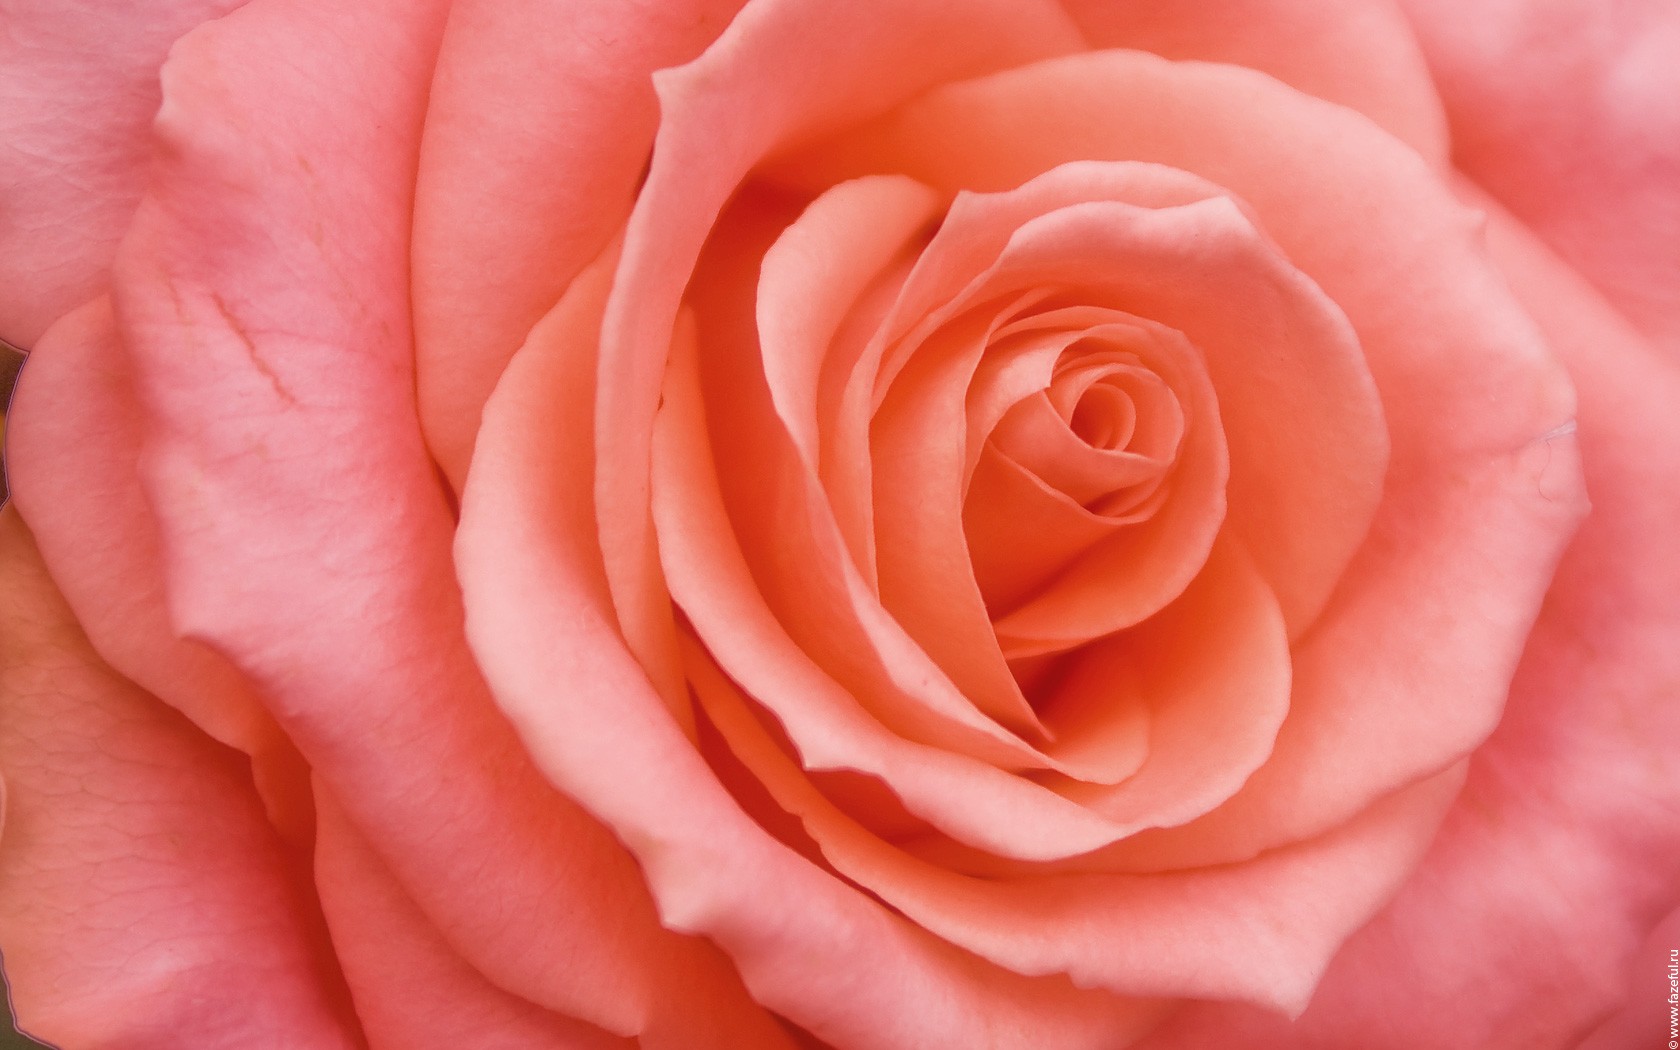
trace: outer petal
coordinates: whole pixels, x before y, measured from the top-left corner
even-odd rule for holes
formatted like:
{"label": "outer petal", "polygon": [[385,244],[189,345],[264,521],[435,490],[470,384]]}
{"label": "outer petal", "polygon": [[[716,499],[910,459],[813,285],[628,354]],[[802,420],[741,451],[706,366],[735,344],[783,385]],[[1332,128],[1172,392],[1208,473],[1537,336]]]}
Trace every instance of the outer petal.
{"label": "outer petal", "polygon": [[1650,1026],[1658,1009],[1666,1032],[1666,983],[1658,985],[1640,946],[1673,906],[1680,870],[1680,713],[1675,683],[1680,681],[1680,562],[1671,523],[1680,517],[1680,371],[1646,345],[1574,275],[1514,223],[1495,215],[1492,243],[1520,295],[1547,330],[1572,371],[1580,397],[1580,448],[1594,509],[1569,549],[1520,668],[1504,721],[1475,758],[1464,795],[1424,864],[1389,910],[1348,944],[1298,1028],[1286,1030],[1258,1016],[1213,1009],[1193,1011],[1149,1047],[1200,1048],[1211,1036],[1258,1050],[1335,1050],[1352,1045],[1378,1050],[1545,1050],[1573,1046],[1614,1009],[1634,1011],[1630,1024]]}
{"label": "outer petal", "polygon": [[1680,161],[1680,8],[1668,0],[1485,0],[1469,5],[1447,0],[1403,0],[1447,104],[1456,164],[1505,205],[1592,282],[1662,349],[1680,355]]}
{"label": "outer petal", "polygon": [[567,0],[460,0],[452,7],[428,106],[416,201],[414,276],[421,416],[432,451],[457,489],[464,477],[482,406],[496,379],[531,327],[628,216],[659,118],[651,71],[690,60],[725,27],[742,0]]}
{"label": "outer petal", "polygon": [[241,761],[98,661],[54,587],[15,511],[0,513],[0,766],[6,776],[4,837],[0,841],[0,935],[19,1021],[26,1030],[67,1047],[148,1050],[185,1046],[235,1049],[278,1044],[308,1050],[351,1050],[359,1042],[335,1001],[336,978],[317,923],[294,884]]}
{"label": "outer petal", "polygon": [[1100,48],[1121,47],[1152,52],[1169,58],[1224,62],[1260,70],[1302,91],[1359,110],[1438,165],[1445,165],[1447,149],[1446,121],[1419,49],[1393,0],[1349,0],[1331,5],[1303,0],[1168,0],[1146,3],[1127,3],[1110,0],[1061,0],[1093,45]]}
{"label": "outer petal", "polygon": [[444,5],[400,0],[351,7],[313,0],[262,0],[184,40],[167,71],[160,169],[119,262],[118,304],[147,412],[142,472],[158,517],[173,621],[181,632],[212,644],[240,668],[415,901],[455,949],[503,988],[623,1034],[646,1030],[675,1005],[668,983],[708,990],[724,1018],[750,1034],[768,1025],[715,951],[660,930],[628,856],[591,820],[543,782],[494,708],[466,648],[450,552],[452,516],[415,422],[407,304],[409,202],[426,88]]}
{"label": "outer petal", "polygon": [[149,124],[161,98],[157,74],[171,43],[193,27],[239,6],[245,0],[171,0],[142,4],[110,3],[99,0],[3,0],[0,4],[0,182],[0,288],[0,337],[30,348],[55,318],[101,291],[119,239],[139,199],[150,149]]}
{"label": "outer petal", "polygon": [[320,818],[315,870],[316,887],[331,930],[332,941],[353,997],[358,1018],[372,1050],[448,1050],[469,1046],[477,1050],[634,1050],[637,1044],[572,1018],[544,1010],[493,985],[452,951],[407,895],[329,795],[317,795]]}
{"label": "outer petal", "polygon": [[141,491],[136,469],[141,426],[129,359],[119,340],[109,299],[100,298],[67,315],[47,331],[28,358],[27,381],[20,384],[9,416],[7,463],[15,499],[71,608],[101,657],[133,682],[175,707],[218,741],[253,755],[255,775],[273,818],[300,842],[307,842],[311,807],[306,774],[290,744],[237,671],[209,647],[175,636],[164,605],[164,579],[157,527]]}

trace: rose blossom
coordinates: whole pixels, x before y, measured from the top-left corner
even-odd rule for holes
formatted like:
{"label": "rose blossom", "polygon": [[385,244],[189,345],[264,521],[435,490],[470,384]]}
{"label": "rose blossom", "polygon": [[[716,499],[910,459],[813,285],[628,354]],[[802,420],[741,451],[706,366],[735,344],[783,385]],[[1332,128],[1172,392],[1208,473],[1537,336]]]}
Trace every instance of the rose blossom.
{"label": "rose blossom", "polygon": [[79,4],[9,4],[3,49],[5,337],[32,350],[10,418],[0,675],[0,944],[23,1028],[64,1046],[1491,1047],[1655,1045],[1680,876],[1676,477],[1680,27],[1659,6],[1360,4],[875,3],[180,2],[141,12]]}

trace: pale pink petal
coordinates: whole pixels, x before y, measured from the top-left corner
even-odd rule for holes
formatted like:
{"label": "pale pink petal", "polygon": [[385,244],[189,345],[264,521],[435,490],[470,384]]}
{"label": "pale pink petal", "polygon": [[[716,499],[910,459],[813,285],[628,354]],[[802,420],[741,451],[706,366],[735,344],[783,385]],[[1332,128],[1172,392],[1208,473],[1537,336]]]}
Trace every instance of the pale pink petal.
{"label": "pale pink petal", "polygon": [[1446,121],[1417,44],[1394,0],[1347,0],[1330,5],[1306,0],[1166,0],[1148,3],[1128,3],[1109,0],[1062,0],[1095,48],[1133,48],[1170,58],[1223,62],[1259,70],[1307,93],[1359,110],[1438,165],[1445,166],[1447,151]]}
{"label": "pale pink petal", "polygon": [[570,1017],[547,1011],[494,986],[450,949],[333,800],[323,793],[316,797],[320,818],[314,868],[315,884],[369,1050],[451,1050],[469,1046],[481,1050],[632,1050],[637,1044]]}
{"label": "pale pink petal", "polygon": [[742,0],[684,0],[629,4],[613,0],[459,0],[451,9],[429,100],[415,202],[414,278],[420,412],[428,443],[457,491],[464,477],[483,404],[504,366],[536,320],[550,308],[573,277],[599,253],[630,212],[659,118],[651,72],[690,60],[726,26]]}
{"label": "pale pink petal", "polygon": [[1680,355],[1680,204],[1680,8],[1668,0],[1484,0],[1468,5],[1446,0],[1403,0],[1447,106],[1455,164],[1514,213],[1591,282],[1661,349]]}
{"label": "pale pink petal", "polygon": [[168,1050],[184,1046],[231,1050],[275,1044],[307,1050],[351,1050],[359,1044],[353,1022],[346,1019],[329,948],[259,802],[242,756],[211,741],[174,712],[115,674],[95,656],[52,584],[17,513],[8,509],[0,518],[0,767],[5,779],[5,825],[0,837],[0,940],[17,1015],[24,1030],[64,1046]]}
{"label": "pale pink petal", "polygon": [[167,0],[145,4],[109,3],[98,0],[5,0],[0,3],[0,185],[0,284],[7,292],[0,300],[0,337],[28,349],[58,316],[103,292],[116,246],[141,195],[150,155],[150,123],[162,98],[157,73],[172,42],[190,29],[240,6],[245,0]]}
{"label": "pale pink petal", "polygon": [[273,818],[296,841],[306,846],[313,817],[307,776],[294,749],[237,671],[209,647],[177,636],[168,621],[157,527],[144,499],[136,469],[141,429],[129,359],[119,342],[109,300],[101,298],[69,314],[49,329],[32,351],[7,419],[7,468],[14,501],[35,535],[45,561],[100,657],[133,682],[178,709],[211,736],[252,756],[258,786]]}
{"label": "pale pink petal", "polygon": [[444,6],[395,2],[349,7],[310,0],[261,0],[183,40],[166,71],[159,172],[118,263],[117,305],[146,413],[141,468],[158,521],[172,619],[178,631],[216,646],[255,684],[277,719],[410,895],[454,949],[500,987],[623,1035],[651,1028],[670,1006],[662,988],[673,979],[708,988],[751,1029],[754,1011],[717,953],[660,929],[631,860],[603,829],[542,780],[493,704],[466,647],[451,555],[452,513],[415,421],[407,303],[409,209],[423,108]]}

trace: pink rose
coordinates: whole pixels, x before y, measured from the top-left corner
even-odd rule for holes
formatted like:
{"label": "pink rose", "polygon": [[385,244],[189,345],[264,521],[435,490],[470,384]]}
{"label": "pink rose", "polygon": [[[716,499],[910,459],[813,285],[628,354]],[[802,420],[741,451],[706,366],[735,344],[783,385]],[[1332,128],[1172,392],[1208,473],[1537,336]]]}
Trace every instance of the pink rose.
{"label": "pink rose", "polygon": [[1680,935],[1680,565],[1671,538],[1680,510],[1680,19],[1661,5],[1383,3],[753,0],[741,2],[180,0],[147,8],[10,0],[0,41],[0,263],[7,285],[0,335],[32,350],[9,421],[14,508],[0,516],[1,945],[23,1029],[66,1047],[1490,1048],[1659,1046],[1668,1038],[1667,963]]}

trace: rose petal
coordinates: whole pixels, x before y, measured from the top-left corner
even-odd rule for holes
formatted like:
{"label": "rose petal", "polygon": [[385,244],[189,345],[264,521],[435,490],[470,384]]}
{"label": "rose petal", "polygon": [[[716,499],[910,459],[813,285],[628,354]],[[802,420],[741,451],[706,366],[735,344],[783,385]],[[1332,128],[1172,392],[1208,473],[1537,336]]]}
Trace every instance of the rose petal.
{"label": "rose petal", "polygon": [[[466,647],[451,556],[452,516],[415,422],[407,315],[409,201],[427,76],[442,17],[441,5],[339,6],[307,0],[263,0],[178,44],[166,76],[162,165],[119,263],[118,305],[147,414],[142,470],[158,519],[174,624],[182,633],[215,645],[254,682],[289,735],[422,910],[461,955],[506,990],[625,1035],[649,1028],[666,1010],[665,981],[683,979],[751,1012],[725,963],[704,947],[660,930],[628,857],[605,831],[542,780],[493,704]],[[353,100],[361,119],[346,123],[338,113]]]}
{"label": "rose petal", "polygon": [[[1242,547],[1226,538],[1216,545],[1208,564],[1179,599],[1138,627],[1064,655],[1049,686],[1039,690],[1046,721],[1058,731],[1058,751],[1078,755],[1087,748],[1111,746],[1110,733],[1125,731],[1129,711],[1141,711],[1148,739],[1132,775],[1113,783],[1089,783],[1039,775],[1038,782],[1126,827],[1163,827],[1185,823],[1227,800],[1269,756],[1279,727],[1290,707],[1289,645],[1277,603]],[[1031,865],[977,854],[974,850],[933,842],[915,847],[917,854],[966,872],[992,877],[1060,872],[1102,872],[1108,869],[1103,851],[1048,865]]]}
{"label": "rose petal", "polygon": [[[1069,569],[1080,556],[1096,549],[1121,529],[1149,523],[1158,504],[1145,508],[1145,513],[1107,517],[1075,502],[990,445],[983,449],[970,480],[968,498],[964,506],[964,529],[974,576],[988,607],[1003,613],[1018,607]],[[1079,566],[1068,574],[1093,589],[1114,583],[1108,575],[1094,578],[1089,566]],[[1198,515],[1222,516],[1223,499],[1195,506]],[[1177,538],[1178,520],[1163,520],[1148,530]],[[1120,594],[1131,588],[1125,574],[1128,559],[1122,558],[1117,567],[1121,575]]]}
{"label": "rose petal", "polygon": [[659,118],[651,72],[688,61],[714,39],[734,15],[742,0],[686,0],[626,5],[616,0],[570,0],[561,10],[547,0],[460,0],[452,5],[430,94],[415,198],[414,273],[420,412],[428,443],[457,492],[461,488],[483,404],[500,373],[535,321],[547,311],[583,266],[598,254],[629,213]]}
{"label": "rose petal", "polygon": [[71,313],[50,328],[28,357],[27,382],[20,383],[7,419],[7,467],[14,501],[36,535],[42,556],[100,656],[133,682],[172,705],[218,741],[251,754],[257,783],[272,817],[297,843],[307,844],[312,816],[306,772],[294,749],[237,671],[210,647],[177,636],[167,618],[158,531],[140,488],[136,470],[141,428],[130,363],[117,334],[109,300],[101,298]]}
{"label": "rose petal", "polygon": [[900,918],[774,840],[737,808],[625,646],[605,584],[589,495],[592,483],[588,436],[587,385],[597,344],[586,329],[563,355],[535,340],[516,356],[491,399],[463,499],[457,557],[469,611],[468,634],[502,705],[547,775],[609,823],[637,856],[666,925],[707,936],[732,957],[755,998],[835,1047],[897,1050],[944,1044],[1103,1050],[1126,1043],[1155,1019],[1155,1010],[1074,988],[1063,978],[1030,980],[977,961]]}
{"label": "rose petal", "polygon": [[1083,707],[1087,719],[1118,702],[1143,703],[1150,710],[1148,754],[1136,773],[1117,785],[1059,784],[1060,792],[1116,820],[1167,826],[1191,820],[1224,801],[1265,761],[1290,704],[1290,666],[1288,641],[1280,605],[1244,548],[1232,539],[1216,544],[1207,566],[1176,602],[1139,627],[1070,655],[1066,676],[1049,695],[1047,715],[1057,727],[1088,724],[1073,715]]}
{"label": "rose petal", "polygon": [[[1002,349],[986,349],[993,333],[972,340],[961,325],[925,344],[899,374],[876,416],[872,444],[876,459],[883,594],[911,629],[946,652],[990,655],[1008,674],[971,553],[986,552],[987,528],[1015,521],[1041,523],[1033,505],[1052,500],[1069,502],[1063,494],[1031,490],[1028,497],[985,505],[985,488],[970,486],[965,504],[964,447],[955,438],[976,421],[965,418],[965,379]],[[1052,760],[1051,768],[1085,780],[1114,784],[1134,771],[1138,749],[1127,742],[1141,727],[1123,708],[1093,720],[1048,717],[1041,701],[1037,714],[1052,736],[1039,749]],[[991,328],[1022,308],[1016,303],[988,322]],[[1086,547],[1115,530],[1078,536]],[[1129,581],[1116,587],[1110,607],[1120,605]],[[1065,530],[1032,539],[1049,547]],[[998,561],[1026,560],[1017,552],[1001,550]],[[1212,408],[1205,381],[1199,384],[1203,407]],[[1165,513],[1158,531],[1171,533],[1172,516]],[[1214,493],[1195,493],[1210,496],[1216,528],[1219,501]],[[978,320],[988,319],[991,310],[978,308]],[[959,337],[955,348],[945,345],[949,336]],[[969,612],[967,623],[957,617],[959,609]],[[1207,514],[1206,505],[1194,508],[1197,515]]]}
{"label": "rose petal", "polygon": [[1392,445],[1384,498],[1371,534],[1320,622],[1297,651],[1295,697],[1272,759],[1228,805],[1181,830],[1145,833],[1127,847],[1146,868],[1228,860],[1335,825],[1394,787],[1456,761],[1493,729],[1514,664],[1563,541],[1583,513],[1571,440],[1561,425],[1572,411],[1569,389],[1528,318],[1514,303],[1475,242],[1472,219],[1413,152],[1349,111],[1311,99],[1248,70],[1168,63],[1148,56],[1110,51],[1057,60],[932,92],[882,125],[825,147],[805,163],[845,175],[894,170],[945,188],[1005,188],[1062,162],[1100,157],[1171,163],[1223,185],[1251,205],[1270,238],[1343,310],[1358,336],[1387,414]]}
{"label": "rose petal", "polygon": [[141,5],[29,0],[5,0],[0,11],[0,183],[0,282],[8,291],[0,306],[0,336],[28,349],[57,317],[103,291],[116,246],[140,197],[150,151],[149,125],[160,100],[158,71],[172,42],[194,26],[239,7],[243,0],[169,0]]}
{"label": "rose petal", "polygon": [[[852,363],[836,344],[864,307],[865,296],[922,244],[920,234],[940,216],[944,203],[940,195],[912,180],[890,177],[846,183],[826,191],[781,232],[762,257],[753,312],[765,379],[775,411],[807,471],[823,477],[828,500],[847,543],[872,586],[876,586],[872,497],[868,449],[861,440],[848,447],[825,423],[833,419],[836,381]],[[861,353],[873,327],[853,337]],[[889,281],[883,295],[896,291],[897,283]]]}
{"label": "rose petal", "polygon": [[92,651],[53,586],[15,510],[0,515],[0,766],[6,778],[4,835],[0,840],[0,934],[17,1014],[24,1030],[66,1046],[239,1048],[267,1044],[351,1050],[359,1041],[342,1016],[330,954],[264,815],[240,756],[206,739],[179,716],[106,668]]}
{"label": "rose petal", "polygon": [[1141,4],[1113,3],[1102,0],[1062,0],[1067,9],[1095,48],[1130,48],[1170,58],[1221,62],[1262,71],[1306,93],[1361,111],[1438,166],[1446,167],[1448,148],[1446,120],[1427,67],[1402,14],[1391,0],[1358,0],[1329,6],[1300,0],[1204,0]]}
{"label": "rose petal", "polygon": [[[1150,453],[1104,447],[1076,429],[1057,407],[1048,388],[1020,402],[1004,417],[995,439],[1006,454],[1029,468],[1049,485],[1084,506],[1156,476],[1181,439],[1182,413],[1160,376],[1134,365],[1138,380],[1151,382],[1149,389],[1159,395],[1147,415],[1151,424],[1162,424],[1169,435],[1163,448]],[[1136,420],[1136,407],[1114,386],[1093,381],[1100,377],[1087,374],[1073,381],[1086,383],[1086,390],[1076,396],[1087,427],[1101,426],[1105,433],[1113,429],[1112,414],[1126,412],[1126,420]],[[1094,350],[1104,338],[1124,338],[1137,330],[1104,325],[1081,335],[1087,350]]]}
{"label": "rose petal", "polygon": [[450,949],[328,794],[316,796],[320,820],[315,862],[315,882],[331,932],[333,944],[355,1002],[357,1018],[372,1050],[449,1050],[465,1046],[487,1050],[633,1050],[638,1044],[577,1020],[544,1010],[491,984]]}
{"label": "rose petal", "polygon": [[1680,10],[1664,0],[1638,0],[1608,4],[1587,0],[1494,0],[1469,7],[1444,0],[1403,0],[1444,98],[1451,127],[1454,162],[1566,258],[1661,348],[1680,354],[1680,216]]}
{"label": "rose petal", "polygon": [[977,365],[1001,327],[1026,305],[1020,297],[980,306],[942,329],[921,345],[893,379],[871,421],[869,439],[873,473],[877,560],[882,603],[976,704],[1035,743],[1048,737],[1037,713],[1027,703],[1006,662],[974,572],[963,533],[965,391]]}

